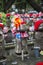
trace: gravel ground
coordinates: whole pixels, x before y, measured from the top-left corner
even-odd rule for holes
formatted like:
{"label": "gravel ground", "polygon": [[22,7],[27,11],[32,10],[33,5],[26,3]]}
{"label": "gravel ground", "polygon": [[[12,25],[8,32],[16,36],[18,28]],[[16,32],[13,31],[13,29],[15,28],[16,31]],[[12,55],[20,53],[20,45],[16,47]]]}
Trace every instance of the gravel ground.
{"label": "gravel ground", "polygon": [[37,62],[43,61],[43,57],[41,56],[38,58],[33,57],[35,56],[29,56],[25,58],[24,58],[23,62],[22,59],[15,56],[11,56],[13,57],[10,57],[10,60],[9,58],[6,65],[13,65],[14,62],[14,65],[36,65]]}

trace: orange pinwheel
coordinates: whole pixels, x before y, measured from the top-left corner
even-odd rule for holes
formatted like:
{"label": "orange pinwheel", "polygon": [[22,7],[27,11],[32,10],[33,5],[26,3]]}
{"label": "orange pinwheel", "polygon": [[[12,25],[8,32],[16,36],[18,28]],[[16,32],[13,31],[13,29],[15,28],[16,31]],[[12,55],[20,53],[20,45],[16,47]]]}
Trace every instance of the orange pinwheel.
{"label": "orange pinwheel", "polygon": [[16,18],[14,22],[15,26],[18,28],[19,27],[21,23],[21,19],[20,18]]}

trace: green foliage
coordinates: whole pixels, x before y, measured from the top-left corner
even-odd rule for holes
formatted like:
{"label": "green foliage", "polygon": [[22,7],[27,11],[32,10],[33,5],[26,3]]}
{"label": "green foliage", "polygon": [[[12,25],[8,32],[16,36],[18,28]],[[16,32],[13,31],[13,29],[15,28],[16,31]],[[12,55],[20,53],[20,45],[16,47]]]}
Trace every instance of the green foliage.
{"label": "green foliage", "polygon": [[4,25],[6,25],[6,14],[2,12],[1,11],[2,17],[3,18],[1,18]]}

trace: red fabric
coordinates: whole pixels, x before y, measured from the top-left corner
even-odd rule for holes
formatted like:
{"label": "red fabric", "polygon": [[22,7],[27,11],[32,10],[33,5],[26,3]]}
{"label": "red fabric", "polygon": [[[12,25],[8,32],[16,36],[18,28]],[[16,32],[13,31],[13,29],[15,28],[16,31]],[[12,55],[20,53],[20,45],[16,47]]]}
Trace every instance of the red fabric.
{"label": "red fabric", "polygon": [[43,65],[43,62],[39,62],[37,63],[35,64],[37,65]]}
{"label": "red fabric", "polygon": [[21,24],[25,24],[27,23],[23,21],[22,23],[21,21]]}
{"label": "red fabric", "polygon": [[36,17],[40,16],[38,15],[40,14],[36,14]]}
{"label": "red fabric", "polygon": [[30,13],[29,16],[32,17],[33,13]]}
{"label": "red fabric", "polygon": [[4,25],[1,23],[0,22],[0,26],[3,30]]}
{"label": "red fabric", "polygon": [[42,25],[43,21],[43,20],[39,20],[35,22],[34,25],[34,29],[37,30],[38,30],[38,29],[41,23]]}
{"label": "red fabric", "polygon": [[10,18],[10,13],[7,13],[6,16],[7,18],[9,16]]}

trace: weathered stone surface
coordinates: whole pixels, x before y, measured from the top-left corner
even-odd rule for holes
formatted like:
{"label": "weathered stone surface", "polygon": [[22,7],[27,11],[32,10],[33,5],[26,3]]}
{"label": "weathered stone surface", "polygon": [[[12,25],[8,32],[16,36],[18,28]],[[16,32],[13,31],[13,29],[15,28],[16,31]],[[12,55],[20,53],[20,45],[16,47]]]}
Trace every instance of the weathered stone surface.
{"label": "weathered stone surface", "polygon": [[[42,50],[43,48],[43,32],[36,32],[35,34],[36,44],[40,46]],[[40,24],[40,28],[42,26],[43,29],[43,25],[41,25]]]}

